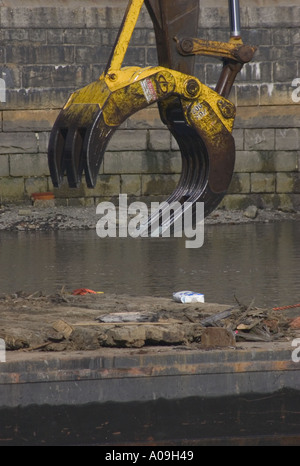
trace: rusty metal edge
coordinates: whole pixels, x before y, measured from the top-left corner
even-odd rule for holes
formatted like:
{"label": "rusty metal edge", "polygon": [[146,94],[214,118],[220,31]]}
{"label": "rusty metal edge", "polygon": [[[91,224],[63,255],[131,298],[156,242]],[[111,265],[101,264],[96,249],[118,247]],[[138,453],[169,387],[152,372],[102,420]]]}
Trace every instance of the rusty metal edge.
{"label": "rusty metal edge", "polygon": [[79,404],[110,401],[123,402],[155,399],[160,398],[173,399],[193,396],[214,397],[252,393],[266,393],[287,388],[300,391],[300,364],[292,361],[292,349],[262,350],[230,350],[192,351],[173,349],[173,350],[144,354],[139,351],[114,351],[101,354],[97,351],[74,355],[54,354],[24,355],[22,360],[9,361],[0,364],[0,406],[26,406],[32,404]]}

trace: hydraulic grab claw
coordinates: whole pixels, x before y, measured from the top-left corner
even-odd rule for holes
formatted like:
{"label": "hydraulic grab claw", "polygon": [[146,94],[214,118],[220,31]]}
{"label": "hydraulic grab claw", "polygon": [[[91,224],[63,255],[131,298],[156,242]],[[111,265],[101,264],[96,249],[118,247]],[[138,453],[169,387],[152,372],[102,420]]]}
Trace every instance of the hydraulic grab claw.
{"label": "hydraulic grab claw", "polygon": [[[57,118],[51,133],[48,154],[50,172],[54,186],[60,187],[65,173],[70,187],[79,187],[84,172],[88,187],[95,187],[102,159],[110,138],[123,121],[136,112],[157,101],[162,119],[177,141],[182,155],[182,173],[177,187],[167,201],[194,204],[198,201],[204,202],[206,215],[216,208],[228,189],[234,168],[235,148],[232,132],[235,115],[235,107],[227,98],[235,77],[245,62],[250,60],[255,50],[243,45],[239,37],[232,37],[232,43],[226,44],[204,42],[187,37],[188,31],[196,35],[199,4],[198,0],[145,0],[146,5],[153,21],[157,43],[159,66],[147,68],[129,67],[121,68],[127,48],[144,0],[134,0],[130,0],[124,18],[114,49],[106,69],[98,80],[72,94]],[[209,54],[222,57],[224,61],[223,71],[216,90],[212,90],[200,82],[194,75],[194,54]]]}

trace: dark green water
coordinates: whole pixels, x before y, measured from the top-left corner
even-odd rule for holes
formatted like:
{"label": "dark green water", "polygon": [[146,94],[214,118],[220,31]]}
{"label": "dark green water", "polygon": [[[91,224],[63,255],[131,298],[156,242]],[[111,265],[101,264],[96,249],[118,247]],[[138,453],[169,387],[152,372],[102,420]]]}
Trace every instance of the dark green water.
{"label": "dark green water", "polygon": [[[124,450],[131,453],[136,445],[152,446],[151,451],[156,451],[155,446],[171,446],[176,453],[174,446],[186,446],[185,451],[192,451],[187,446],[300,446],[299,427],[299,392],[289,390],[263,395],[252,394],[240,396],[206,399],[195,397],[173,400],[158,399],[146,402],[116,403],[93,403],[82,406],[30,406],[26,408],[1,408],[0,413],[0,446],[111,446],[118,447],[117,452],[122,451],[121,446],[128,447]],[[195,459],[202,451],[194,449]]]}

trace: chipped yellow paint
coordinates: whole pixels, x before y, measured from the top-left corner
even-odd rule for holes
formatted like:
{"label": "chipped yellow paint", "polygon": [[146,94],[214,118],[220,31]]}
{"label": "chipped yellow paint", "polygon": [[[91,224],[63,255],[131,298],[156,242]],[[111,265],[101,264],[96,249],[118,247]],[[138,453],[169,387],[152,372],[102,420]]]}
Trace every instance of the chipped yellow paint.
{"label": "chipped yellow paint", "polygon": [[[235,113],[235,108],[232,103],[202,83],[195,77],[162,67],[140,68],[134,66],[120,69],[113,80],[105,73],[96,81],[73,93],[66,104],[64,108],[69,108],[69,115],[73,114],[75,120],[77,113],[82,111],[82,105],[97,105],[102,109],[105,122],[108,126],[114,127],[119,125],[129,116],[155,102],[162,101],[173,95],[178,96],[182,101],[185,116],[188,123],[196,127],[205,127],[206,132],[212,136],[219,131],[219,124],[223,124],[228,131],[232,131]],[[207,104],[212,110],[216,117],[207,121],[204,114]],[[191,83],[193,91],[192,96],[188,89]],[[227,114],[222,109],[227,109]]]}

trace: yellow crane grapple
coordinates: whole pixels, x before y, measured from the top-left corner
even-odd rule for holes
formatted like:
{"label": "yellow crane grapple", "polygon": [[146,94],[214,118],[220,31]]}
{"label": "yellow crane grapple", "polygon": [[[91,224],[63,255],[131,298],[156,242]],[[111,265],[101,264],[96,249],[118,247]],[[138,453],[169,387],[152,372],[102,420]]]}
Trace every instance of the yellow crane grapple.
{"label": "yellow crane grapple", "polygon": [[[94,188],[108,142],[116,130],[129,116],[154,103],[158,104],[161,119],[178,142],[182,158],[182,173],[177,187],[167,200],[168,203],[178,201],[182,205],[186,202],[193,204],[203,201],[206,215],[216,208],[226,193],[232,178],[235,160],[235,146],[232,134],[236,110],[234,106],[228,99],[234,80],[243,65],[251,60],[256,48],[243,44],[240,35],[239,0],[229,0],[228,8],[229,12],[230,36],[228,43],[196,39],[199,14],[199,0],[130,0],[107,66],[98,80],[72,93],[65,105],[60,112],[51,132],[48,153],[49,167],[53,185],[59,188],[66,174],[70,187],[78,188],[84,173],[88,187]],[[153,22],[157,44],[158,66],[143,68],[134,66],[121,67],[141,9],[144,2]],[[221,59],[223,63],[222,71],[215,89],[209,88],[196,77],[194,71],[196,55],[210,55]]]}

